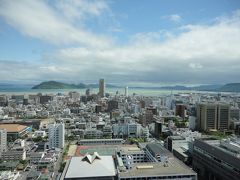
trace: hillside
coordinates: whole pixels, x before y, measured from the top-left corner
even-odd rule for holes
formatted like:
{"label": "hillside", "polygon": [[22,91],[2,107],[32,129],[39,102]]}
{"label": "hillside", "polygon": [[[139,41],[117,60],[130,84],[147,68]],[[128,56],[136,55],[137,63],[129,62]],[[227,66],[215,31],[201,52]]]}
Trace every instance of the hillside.
{"label": "hillside", "polygon": [[[32,89],[78,89],[93,88],[97,88],[99,87],[98,84],[88,84],[80,83],[76,85],[77,84],[60,83],[62,82],[52,81],[46,81],[32,87]],[[107,87],[118,87],[110,84],[106,84]]]}
{"label": "hillside", "polygon": [[[240,92],[240,83],[228,83],[230,84],[220,85],[203,85],[192,87],[180,86],[178,85],[174,86],[154,87],[133,87],[131,88],[148,89],[157,89],[162,90],[160,89],[169,90],[188,90],[205,91],[209,91],[228,92]],[[98,84],[86,84],[82,83],[78,84],[73,84],[63,83],[55,81],[45,81],[47,82],[43,82],[37,85],[32,87],[32,89],[77,89],[94,88],[98,88]],[[120,86],[115,86],[110,84],[106,84],[106,87],[113,88],[119,87]]]}
{"label": "hillside", "polygon": [[227,84],[219,88],[218,91],[225,92],[240,92],[240,83],[230,83],[228,84]]}
{"label": "hillside", "polygon": [[47,82],[43,82],[37,85],[32,87],[32,89],[70,89],[79,88],[76,85],[72,84],[63,83],[54,81],[45,81]]}

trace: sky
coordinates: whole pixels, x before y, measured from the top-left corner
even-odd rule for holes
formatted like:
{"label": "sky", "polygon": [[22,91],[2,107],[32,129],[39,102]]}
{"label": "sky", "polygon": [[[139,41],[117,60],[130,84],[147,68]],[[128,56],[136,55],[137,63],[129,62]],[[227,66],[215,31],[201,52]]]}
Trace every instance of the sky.
{"label": "sky", "polygon": [[94,83],[103,78],[109,83],[133,85],[140,84],[220,84],[234,82],[239,82],[240,72],[240,0],[234,0],[115,0],[0,0],[0,82],[25,83],[38,83],[42,81],[54,80],[62,82],[81,83]]}

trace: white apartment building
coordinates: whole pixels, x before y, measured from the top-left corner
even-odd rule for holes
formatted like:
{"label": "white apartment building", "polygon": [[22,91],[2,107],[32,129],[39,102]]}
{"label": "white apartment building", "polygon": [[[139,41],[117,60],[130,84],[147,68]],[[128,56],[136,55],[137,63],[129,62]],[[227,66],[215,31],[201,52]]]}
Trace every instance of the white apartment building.
{"label": "white apartment building", "polygon": [[65,128],[63,123],[56,123],[54,124],[50,124],[49,127],[49,148],[62,148],[64,147],[65,137]]}
{"label": "white apartment building", "polygon": [[0,158],[2,153],[3,152],[7,151],[7,131],[4,129],[0,129]]}

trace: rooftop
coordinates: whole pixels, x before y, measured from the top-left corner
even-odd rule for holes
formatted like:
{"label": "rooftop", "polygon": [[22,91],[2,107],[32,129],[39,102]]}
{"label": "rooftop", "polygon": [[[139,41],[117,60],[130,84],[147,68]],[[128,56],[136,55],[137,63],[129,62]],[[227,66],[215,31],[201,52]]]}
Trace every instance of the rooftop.
{"label": "rooftop", "polygon": [[0,124],[0,129],[6,129],[7,132],[20,132],[26,129],[27,127],[27,126],[16,124]]}
{"label": "rooftop", "polygon": [[151,151],[155,154],[164,155],[172,156],[173,155],[169,152],[171,151],[169,151],[163,146],[159,143],[150,143],[146,145],[146,148]]}
{"label": "rooftop", "polygon": [[139,148],[135,145],[131,146],[122,146],[118,149],[122,152],[120,153],[127,154],[144,153],[144,151]]}
{"label": "rooftop", "polygon": [[69,164],[65,177],[66,178],[75,178],[94,177],[98,177],[115,176],[116,174],[114,162],[112,156],[100,156],[101,159],[95,158],[95,160],[91,163],[90,163],[87,161],[83,161],[84,157],[72,157]]}
{"label": "rooftop", "polygon": [[124,172],[120,172],[119,175],[121,177],[148,177],[157,176],[176,175],[196,175],[196,173],[184,164],[174,158],[170,158],[167,164],[163,162],[159,162],[155,163],[151,162],[152,163],[137,163],[133,165],[132,169],[128,170]]}
{"label": "rooftop", "polygon": [[98,152],[100,156],[110,156],[115,155],[115,151],[117,150],[119,146],[115,145],[99,145],[97,146],[78,146],[75,154],[77,156],[83,156],[87,153],[88,153],[92,154],[90,153]]}

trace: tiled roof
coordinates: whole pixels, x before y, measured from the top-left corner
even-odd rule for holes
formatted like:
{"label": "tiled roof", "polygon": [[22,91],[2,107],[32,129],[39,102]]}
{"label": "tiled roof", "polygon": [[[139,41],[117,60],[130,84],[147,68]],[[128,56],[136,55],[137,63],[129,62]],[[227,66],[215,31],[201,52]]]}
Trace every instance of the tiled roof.
{"label": "tiled roof", "polygon": [[0,124],[0,129],[6,129],[7,132],[20,132],[27,128],[27,126],[16,124]]}

